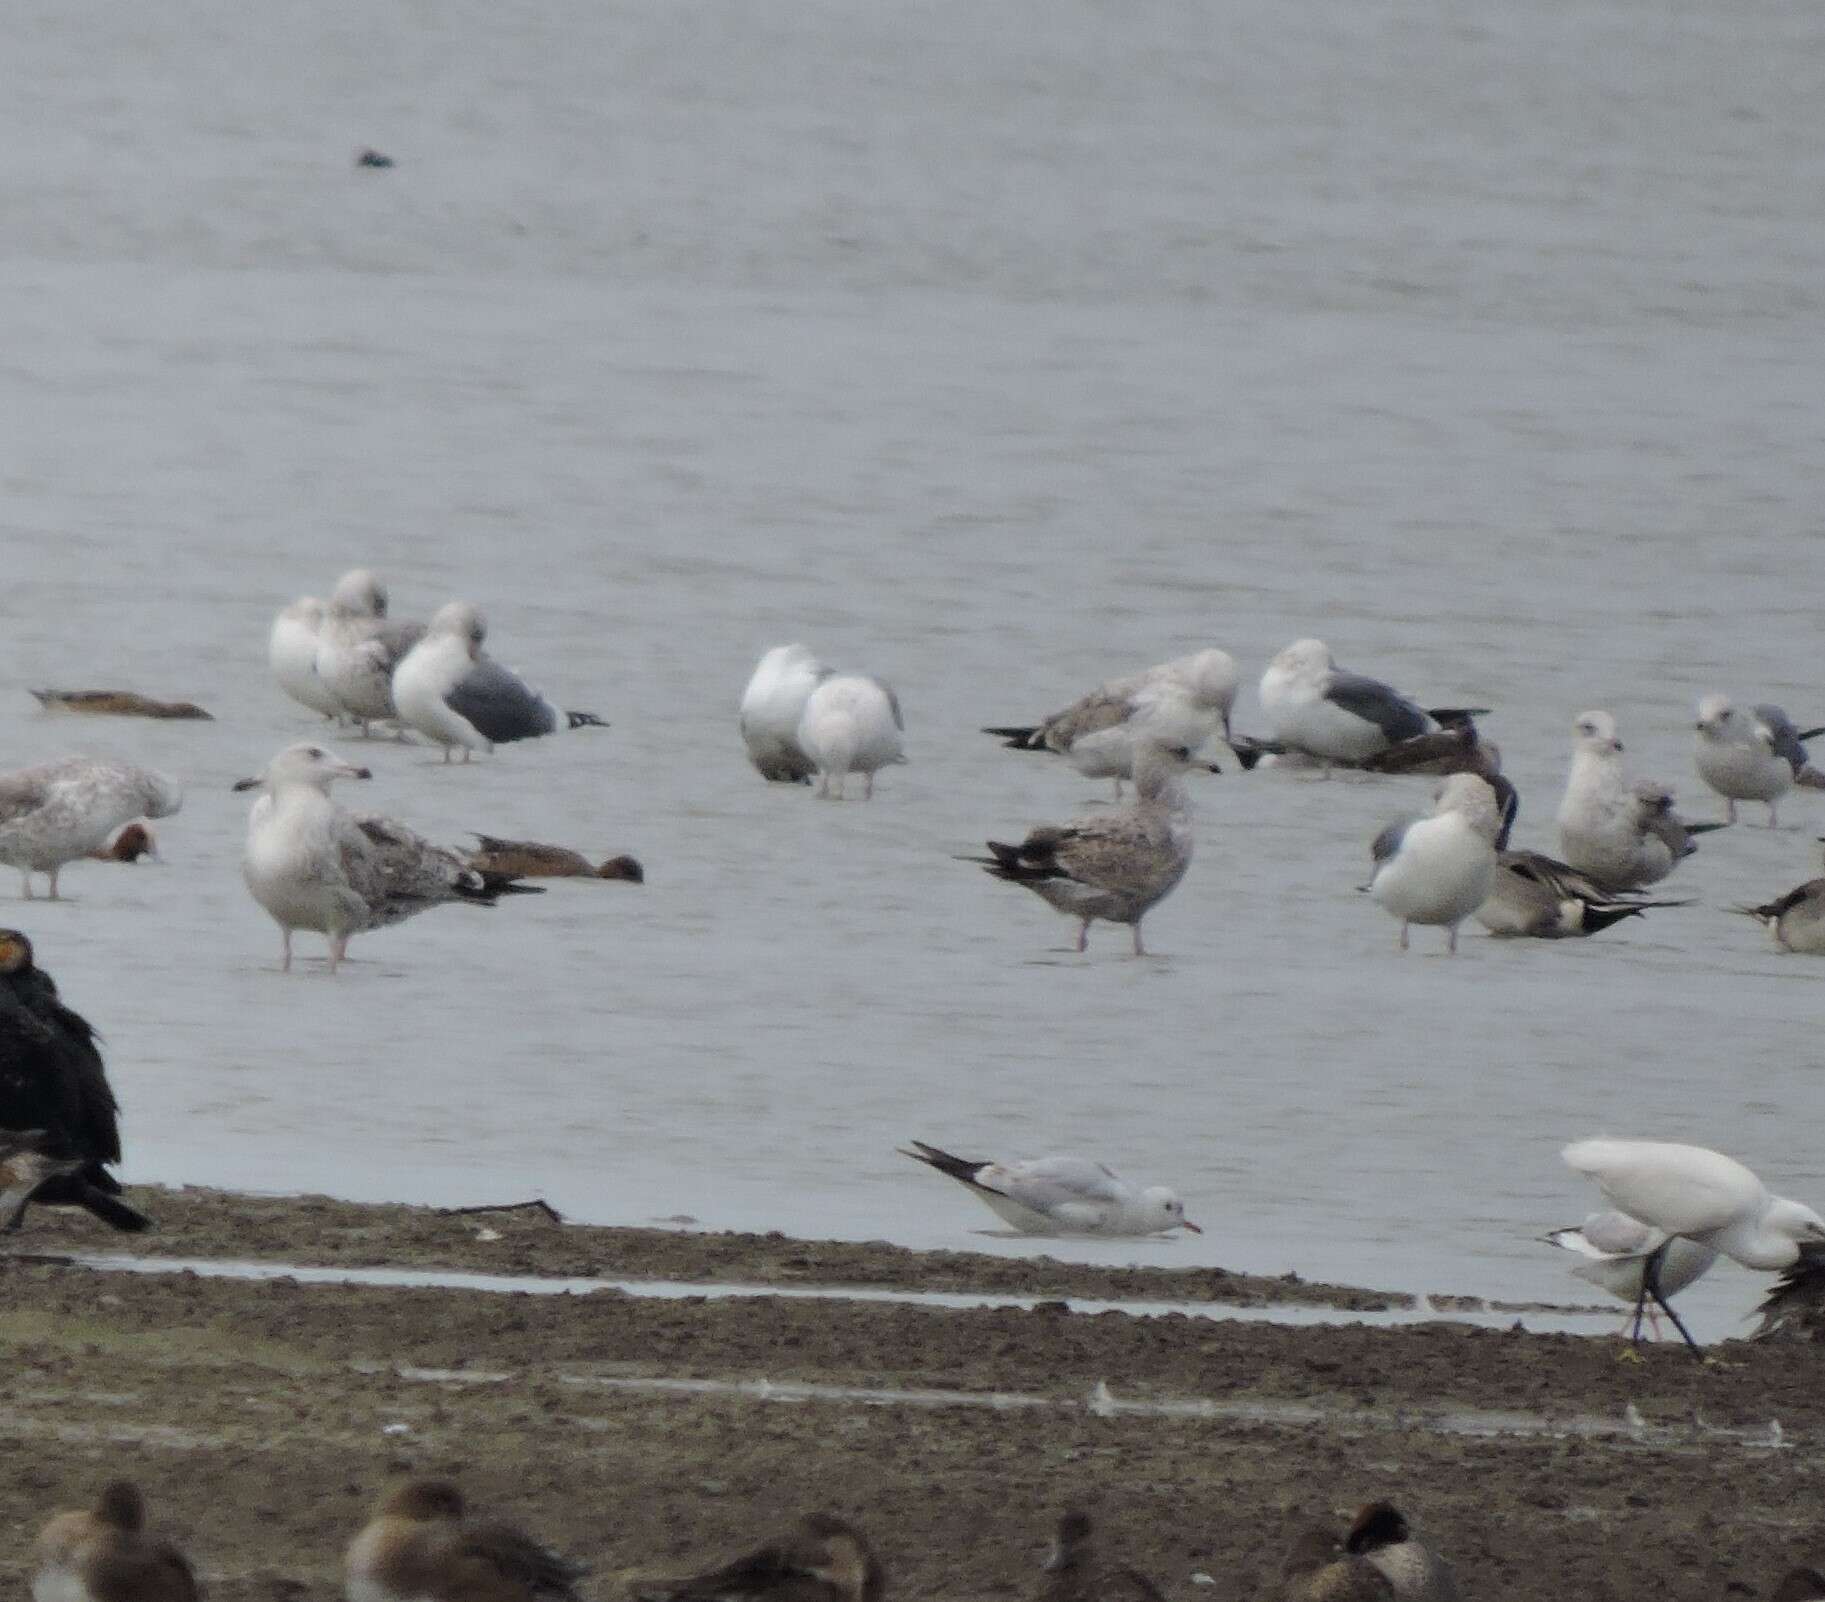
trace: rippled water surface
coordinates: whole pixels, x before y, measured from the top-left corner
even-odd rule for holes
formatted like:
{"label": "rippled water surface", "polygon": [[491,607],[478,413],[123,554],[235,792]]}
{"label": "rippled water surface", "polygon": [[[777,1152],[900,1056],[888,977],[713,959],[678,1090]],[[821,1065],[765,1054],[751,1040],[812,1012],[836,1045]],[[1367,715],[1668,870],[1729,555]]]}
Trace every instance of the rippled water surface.
{"label": "rippled water surface", "polygon": [[[1728,904],[1781,891],[1813,872],[1825,805],[1796,797],[1784,828],[1715,835],[1673,883],[1696,902],[1584,943],[1394,947],[1393,924],[1355,892],[1375,829],[1425,797],[1420,784],[1222,777],[1201,786],[1197,861],[1135,962],[1114,930],[1078,959],[1063,920],[952,856],[1082,804],[1090,786],[973,731],[1053,710],[1106,675],[1212,642],[1258,667],[1299,633],[1431,701],[1483,703],[1525,800],[1522,838],[1546,846],[1574,713],[1612,707],[1638,769],[1676,779],[1702,812],[1688,747],[1694,697],[1720,687],[1825,722],[1819,649],[1825,16],[1814,4],[1554,0],[1541,6],[1162,0],[746,7],[695,0],[208,5],[155,14],[120,0],[31,0],[0,55],[0,352],[8,657],[0,748],[13,763],[89,748],[158,763],[189,784],[160,868],[72,870],[68,905],[12,906],[71,1000],[105,1030],[136,1178],[467,1203],[542,1193],[570,1213],[1018,1250],[962,1192],[893,1153],[911,1135],[991,1156],[1076,1148],[1184,1190],[1202,1239],[1046,1249],[1174,1264],[1207,1261],[1416,1289],[1562,1297],[1565,1261],[1533,1238],[1586,1206],[1556,1147],[1592,1130],[1703,1140],[1820,1203],[1817,962],[1776,956]],[[580,883],[488,912],[452,908],[360,942],[344,975],[276,972],[278,936],[239,884],[240,777],[313,727],[266,679],[263,636],[274,609],[361,561],[380,569],[407,617],[461,594],[485,604],[500,655],[614,726],[446,770],[421,748],[374,745],[362,800],[448,838],[479,828],[642,857],[646,887]],[[741,760],[732,707],[757,653],[793,637],[898,684],[912,756],[865,806],[762,785]],[[45,683],[195,697],[214,724],[79,723],[40,716],[23,687]],[[1688,1296],[1712,1334],[1732,1328],[1757,1286],[1727,1267]],[[397,158],[386,173],[349,166],[366,142]]]}

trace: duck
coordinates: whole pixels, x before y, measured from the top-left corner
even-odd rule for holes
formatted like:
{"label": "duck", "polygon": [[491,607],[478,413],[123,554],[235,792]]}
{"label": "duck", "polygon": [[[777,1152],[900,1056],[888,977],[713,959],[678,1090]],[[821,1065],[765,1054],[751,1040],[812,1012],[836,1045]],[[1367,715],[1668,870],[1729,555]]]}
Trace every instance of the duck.
{"label": "duck", "polygon": [[804,1518],[797,1525],[729,1563],[687,1578],[646,1583],[631,1588],[635,1602],[879,1602],[886,1590],[886,1573],[868,1540],[854,1524],[835,1514],[819,1511]]}
{"label": "duck", "polygon": [[508,1522],[473,1522],[459,1487],[441,1479],[414,1479],[387,1491],[380,1499],[369,1522],[352,1540],[345,1554],[346,1602],[554,1602],[580,1602],[575,1583],[590,1571],[587,1565],[559,1554]]}
{"label": "duck", "polygon": [[469,864],[479,870],[513,878],[550,877],[581,877],[644,883],[643,865],[631,855],[619,855],[594,864],[580,853],[567,848],[535,842],[507,839],[476,833],[477,849],[468,853]]}
{"label": "duck", "polygon": [[130,1480],[116,1479],[105,1484],[92,1510],[58,1513],[43,1527],[34,1547],[33,1602],[200,1602],[204,1592],[189,1561],[176,1544],[145,1534],[145,1502],[138,1486]]}

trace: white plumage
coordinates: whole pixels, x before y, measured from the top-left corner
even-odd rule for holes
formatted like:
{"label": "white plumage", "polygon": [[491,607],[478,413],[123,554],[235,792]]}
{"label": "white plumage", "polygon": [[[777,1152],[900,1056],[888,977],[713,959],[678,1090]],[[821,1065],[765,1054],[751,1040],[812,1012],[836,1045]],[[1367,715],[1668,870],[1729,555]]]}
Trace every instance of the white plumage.
{"label": "white plumage", "polygon": [[767,781],[805,783],[818,769],[799,742],[799,731],[808,700],[815,689],[835,672],[800,642],[773,647],[762,656],[743,693],[739,711],[739,726],[750,760]]}
{"label": "white plumage", "polygon": [[865,776],[864,799],[872,799],[875,773],[884,766],[904,762],[902,713],[895,692],[880,679],[856,674],[836,674],[822,680],[807,699],[798,732],[798,743],[820,776],[819,796],[842,799],[846,775],[854,771]]}

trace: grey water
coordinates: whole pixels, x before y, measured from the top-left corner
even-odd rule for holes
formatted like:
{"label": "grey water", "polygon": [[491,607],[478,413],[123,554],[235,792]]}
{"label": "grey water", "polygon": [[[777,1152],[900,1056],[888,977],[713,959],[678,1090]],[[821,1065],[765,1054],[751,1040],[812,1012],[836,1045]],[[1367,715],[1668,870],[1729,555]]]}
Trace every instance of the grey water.
{"label": "grey water", "polygon": [[[1576,712],[1610,707],[1636,764],[1709,814],[1689,761],[1693,700],[1717,688],[1825,722],[1819,650],[1825,14],[1801,1],[1551,0],[1544,5],[1046,0],[747,8],[701,0],[139,8],[118,0],[28,0],[0,57],[0,335],[8,766],[87,749],[158,764],[188,785],[159,866],[74,868],[66,904],[0,904],[106,1039],[135,1179],[457,1204],[543,1194],[569,1215],[1277,1272],[1411,1290],[1555,1300],[1582,1292],[1539,1236],[1593,1204],[1556,1149],[1591,1131],[1700,1141],[1741,1155],[1777,1188],[1822,1202],[1816,962],[1778,956],[1729,904],[1774,895],[1814,873],[1825,804],[1790,797],[1782,827],[1713,834],[1667,888],[1695,899],[1586,942],[1394,946],[1394,926],[1356,891],[1375,830],[1426,800],[1423,784],[1223,775],[1199,787],[1198,860],[1149,924],[1150,960],[1104,929],[1081,959],[1048,909],[953,857],[1099,796],[1054,761],[1002,751],[975,729],[1050,712],[1109,674],[1217,643],[1254,673],[1304,633],[1432,704],[1482,704],[1523,798],[1521,840],[1545,846]],[[240,887],[241,777],[318,726],[267,679],[263,640],[274,610],[361,562],[380,571],[405,617],[461,595],[486,607],[498,655],[612,724],[447,769],[423,748],[341,740],[376,776],[346,796],[451,841],[476,828],[640,856],[647,885],[566,884],[486,913],[453,908],[358,942],[345,973],[277,972],[278,936]],[[897,684],[911,755],[863,806],[762,785],[742,760],[732,708],[755,657],[789,638]],[[1010,1242],[959,1188],[893,1154],[910,1135],[990,1157],[1076,1149],[1182,1191],[1205,1235],[1151,1243]],[[88,723],[40,715],[24,689],[45,684],[195,698],[213,724]],[[1739,1330],[1758,1281],[1726,1265],[1684,1298],[1707,1334]]]}

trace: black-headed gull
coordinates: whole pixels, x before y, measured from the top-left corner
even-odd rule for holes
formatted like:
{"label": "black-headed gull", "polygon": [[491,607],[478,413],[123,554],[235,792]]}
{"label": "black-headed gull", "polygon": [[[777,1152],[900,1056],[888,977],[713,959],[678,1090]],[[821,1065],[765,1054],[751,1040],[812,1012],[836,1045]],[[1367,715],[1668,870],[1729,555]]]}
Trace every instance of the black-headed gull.
{"label": "black-headed gull", "polygon": [[1139,1237],[1183,1228],[1199,1234],[1202,1228],[1185,1218],[1182,1200],[1170,1188],[1157,1186],[1139,1190],[1104,1165],[1076,1156],[1058,1155],[1007,1164],[961,1158],[916,1139],[901,1152],[960,1182],[1000,1217],[1021,1232],[1033,1234]]}
{"label": "black-headed gull", "polygon": [[1768,703],[1740,709],[1727,695],[1712,694],[1698,701],[1694,759],[1700,778],[1726,801],[1725,823],[1735,823],[1737,800],[1761,801],[1768,806],[1768,827],[1777,826],[1776,802],[1797,784],[1812,788],[1825,788],[1825,775],[1809,765],[1803,741],[1825,732],[1825,727],[1800,731],[1781,707]]}
{"label": "black-headed gull", "polygon": [[[1670,1298],[1707,1273],[1720,1253],[1713,1247],[1680,1237],[1672,1237],[1614,1209],[1589,1214],[1581,1225],[1551,1231],[1545,1240],[1583,1259],[1571,1273],[1632,1305],[1640,1299],[1649,1256],[1665,1243],[1667,1250],[1659,1268],[1659,1293]],[[1657,1322],[1656,1311],[1650,1307],[1649,1316]]]}

